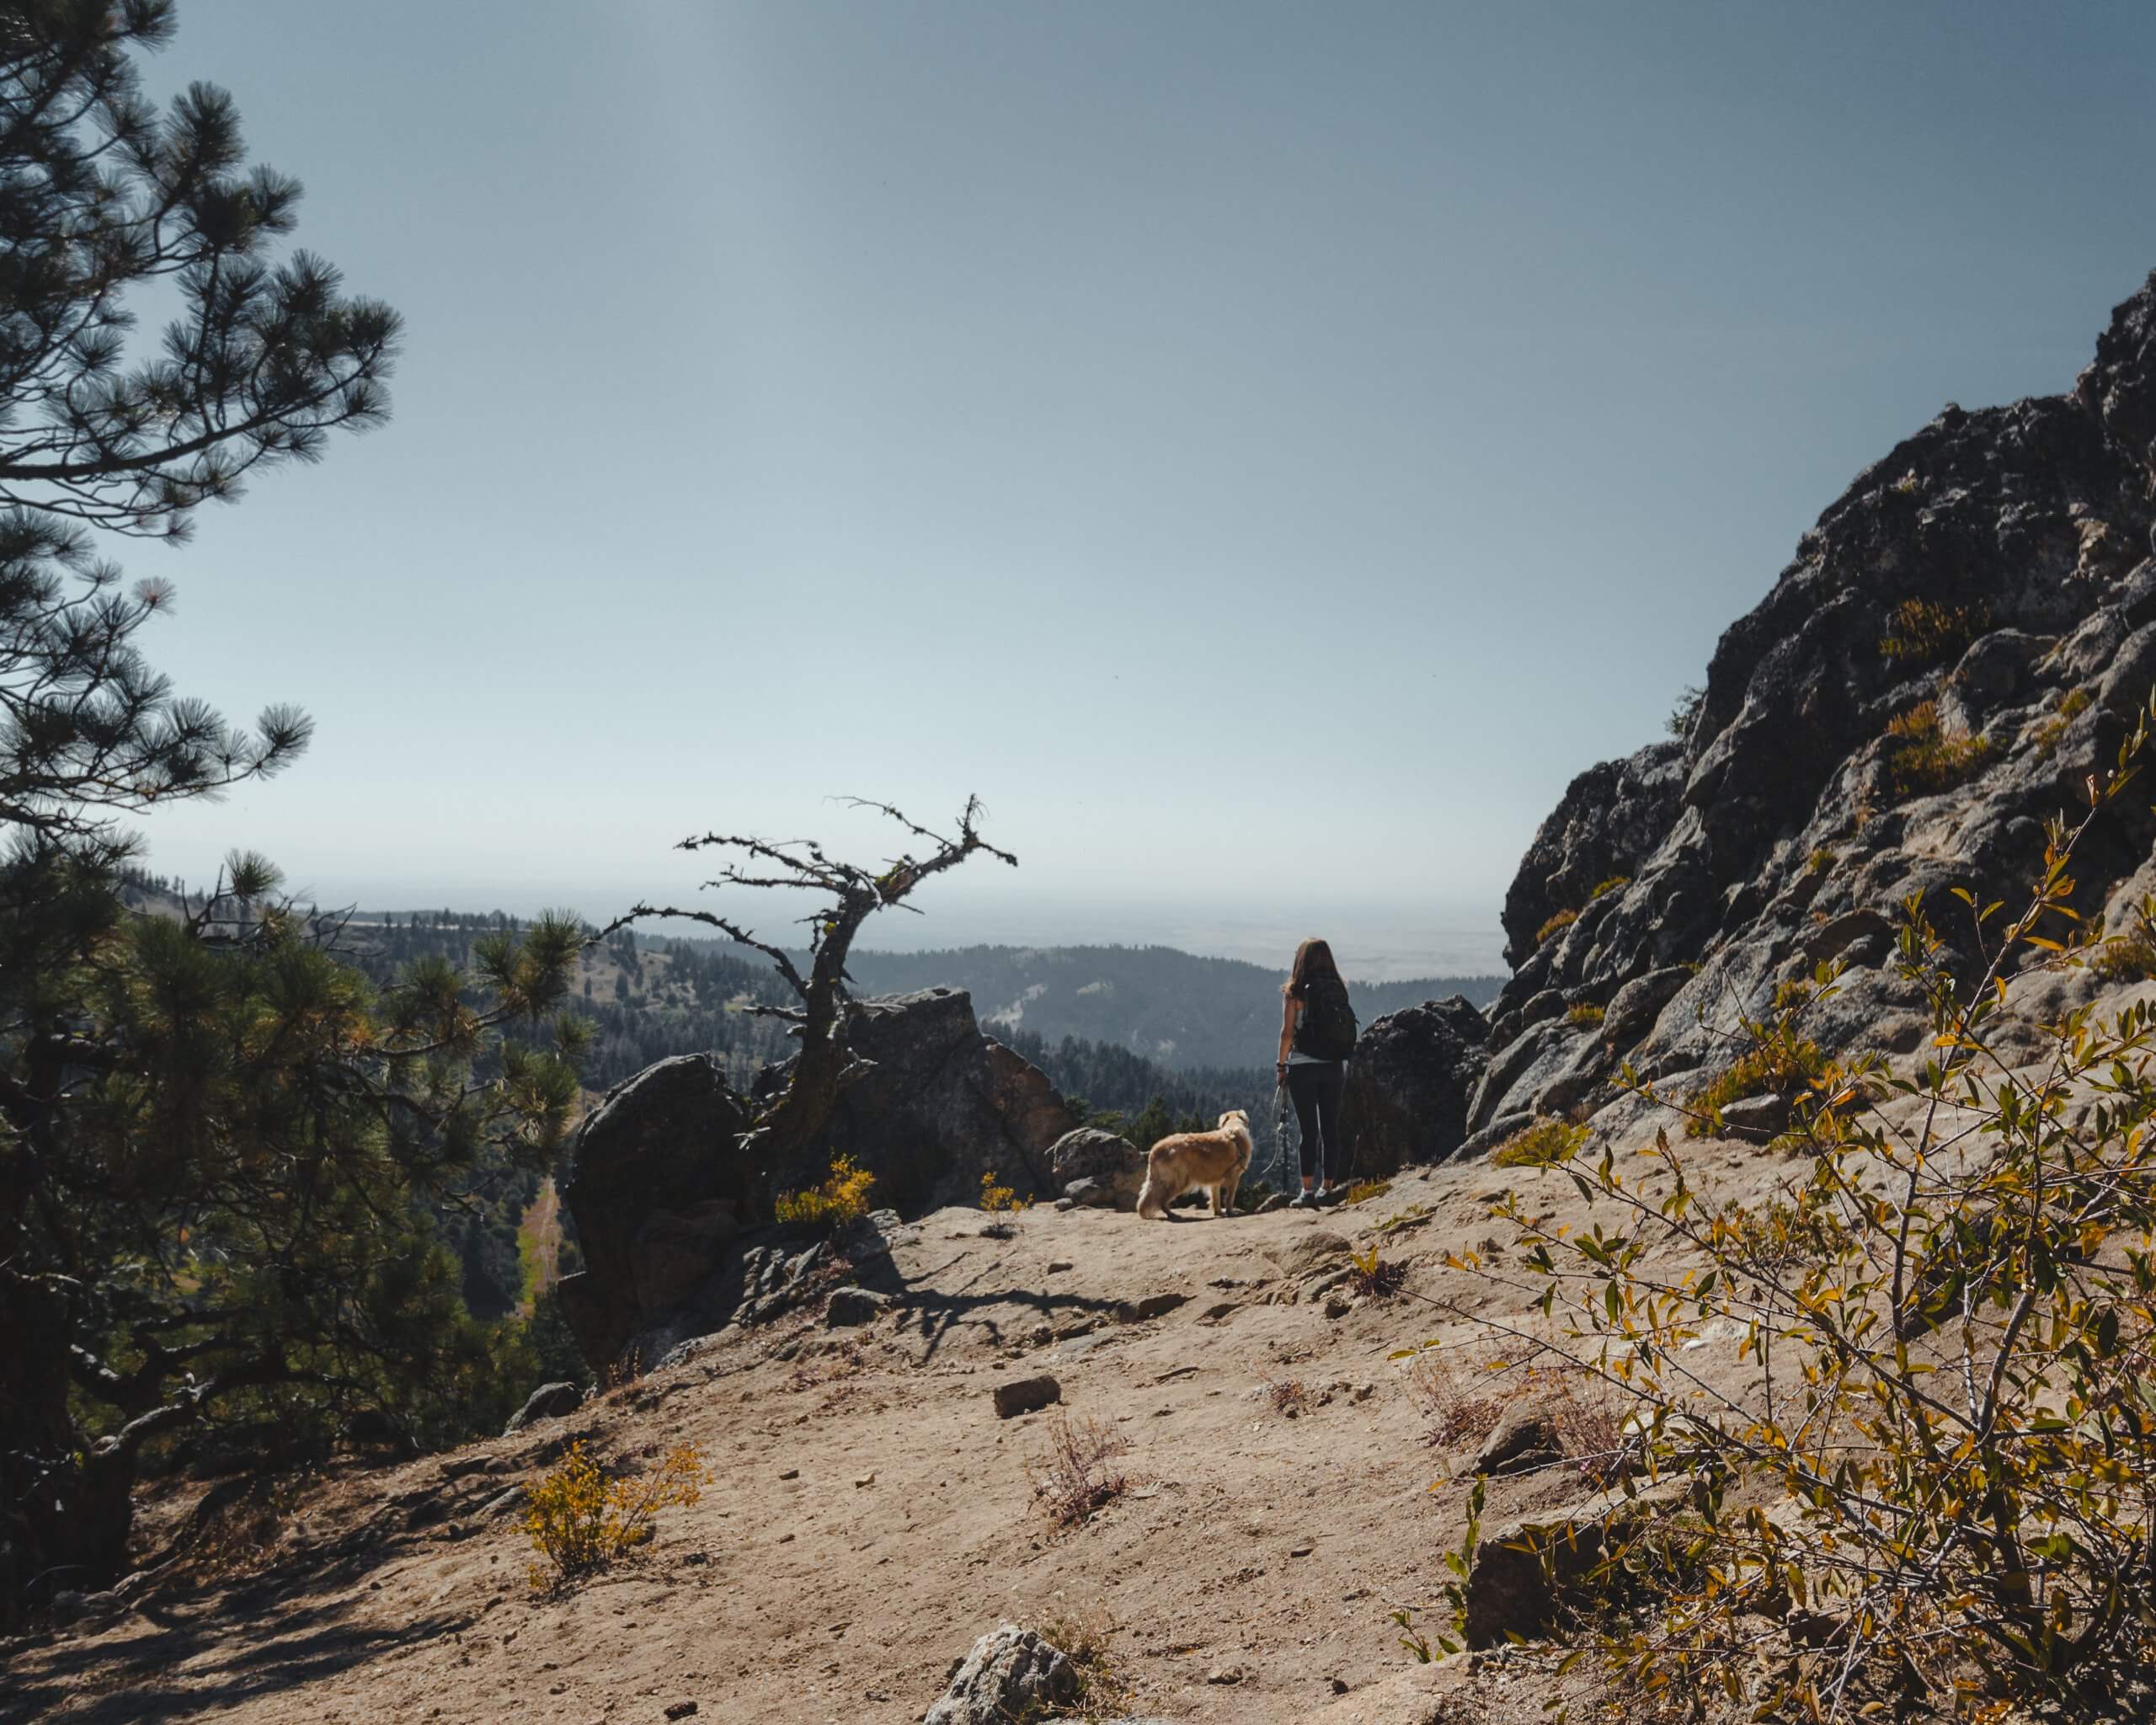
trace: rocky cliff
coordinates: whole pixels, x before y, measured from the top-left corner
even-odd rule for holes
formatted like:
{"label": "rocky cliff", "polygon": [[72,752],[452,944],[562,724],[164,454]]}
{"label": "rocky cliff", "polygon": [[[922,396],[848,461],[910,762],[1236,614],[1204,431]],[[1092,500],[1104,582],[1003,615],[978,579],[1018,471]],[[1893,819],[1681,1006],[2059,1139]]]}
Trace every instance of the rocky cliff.
{"label": "rocky cliff", "polygon": [[[980,1030],[965,992],[940,988],[849,1004],[847,1033],[855,1068],[825,1130],[802,1156],[775,1167],[741,1146],[752,1115],[751,1100],[732,1092],[710,1056],[692,1054],[657,1062],[613,1089],[579,1129],[563,1199],[576,1223],[587,1268],[560,1283],[564,1311],[587,1363],[602,1373],[631,1352],[646,1365],[738,1318],[752,1322],[825,1290],[818,1277],[830,1258],[812,1231],[771,1226],[773,1194],[818,1185],[840,1153],[874,1175],[873,1196],[889,1218],[978,1198],[986,1173],[1027,1199],[1060,1190],[1049,1150],[1078,1123],[1044,1074]],[[766,1097],[787,1081],[790,1062],[760,1074],[755,1093]],[[880,1236],[870,1231],[857,1251],[875,1257]]]}
{"label": "rocky cliff", "polygon": [[[2107,768],[2156,679],[2156,561],[2149,558],[2156,469],[2156,277],[2117,309],[2072,393],[1972,413],[1953,405],[1855,479],[1806,535],[1764,601],[1723,634],[1682,735],[1582,772],[1539,830],[1508,894],[1502,917],[1513,975],[1492,1011],[1487,1061],[1469,1108],[1467,1151],[1486,1148],[1539,1113],[1593,1114],[1618,1097],[1612,1077],[1625,1060],[1662,1079],[1711,1067],[1740,1014],[1760,1011],[1777,982],[1838,958],[1846,965],[1843,991],[1809,1028],[1823,1047],[1915,1048],[1926,1023],[1891,959],[1903,902],[1923,894],[1944,936],[1977,944],[1948,887],[2019,906],[2039,869],[2047,818],[2087,807],[2086,778]],[[2104,817],[2077,860],[2078,909],[2118,932],[2155,880],[2147,798],[2128,796]],[[2092,971],[2063,973],[2047,1000],[2062,1006],[2103,985]]]}

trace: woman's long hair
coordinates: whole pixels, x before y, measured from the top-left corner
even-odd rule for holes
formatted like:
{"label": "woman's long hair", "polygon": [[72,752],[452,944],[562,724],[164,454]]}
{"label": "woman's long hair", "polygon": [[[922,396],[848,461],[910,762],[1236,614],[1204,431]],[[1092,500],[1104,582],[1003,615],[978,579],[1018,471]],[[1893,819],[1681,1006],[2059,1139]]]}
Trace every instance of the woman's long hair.
{"label": "woman's long hair", "polygon": [[1311,981],[1327,979],[1337,984],[1342,981],[1329,944],[1323,939],[1313,937],[1304,940],[1298,947],[1289,980],[1283,985],[1283,993],[1299,1000],[1306,999]]}

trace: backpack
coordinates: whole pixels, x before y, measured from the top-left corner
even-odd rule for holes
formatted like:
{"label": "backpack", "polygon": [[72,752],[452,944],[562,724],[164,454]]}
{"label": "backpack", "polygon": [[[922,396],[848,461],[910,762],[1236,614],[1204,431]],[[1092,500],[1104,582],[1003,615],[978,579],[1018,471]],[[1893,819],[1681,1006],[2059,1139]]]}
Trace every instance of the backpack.
{"label": "backpack", "polygon": [[1337,980],[1326,978],[1311,980],[1292,1043],[1294,1051],[1321,1060],[1345,1060],[1352,1054],[1358,1035],[1357,1020],[1345,985]]}

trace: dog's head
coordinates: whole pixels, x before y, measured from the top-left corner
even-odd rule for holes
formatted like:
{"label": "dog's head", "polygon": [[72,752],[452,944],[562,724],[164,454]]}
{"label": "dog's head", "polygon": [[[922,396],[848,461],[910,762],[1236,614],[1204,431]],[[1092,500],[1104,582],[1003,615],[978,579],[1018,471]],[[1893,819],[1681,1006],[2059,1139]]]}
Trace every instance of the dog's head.
{"label": "dog's head", "polygon": [[1219,1115],[1217,1130],[1238,1131],[1248,1135],[1248,1118],[1246,1111],[1239,1108],[1227,1111]]}

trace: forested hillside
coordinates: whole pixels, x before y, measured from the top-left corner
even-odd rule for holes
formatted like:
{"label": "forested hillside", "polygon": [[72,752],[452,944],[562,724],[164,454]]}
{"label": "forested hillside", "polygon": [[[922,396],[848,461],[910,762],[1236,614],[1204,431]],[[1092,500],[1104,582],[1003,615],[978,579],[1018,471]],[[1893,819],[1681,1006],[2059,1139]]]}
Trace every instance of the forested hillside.
{"label": "forested hillside", "polygon": [[[1286,973],[1236,960],[1198,956],[1167,947],[1102,945],[1046,948],[979,946],[914,953],[857,952],[849,966],[859,993],[900,993],[939,985],[969,991],[984,1027],[1005,1039],[1022,1028],[1054,1043],[1070,1037],[1123,1049],[1180,1072],[1270,1065],[1279,1026],[1279,987]],[[1364,1025],[1398,1007],[1459,993],[1481,1007],[1495,998],[1503,978],[1470,976],[1419,979],[1380,984],[1350,982],[1356,1010]],[[721,956],[739,951],[724,942],[669,940],[666,945]]]}
{"label": "forested hillside", "polygon": [[[658,1060],[687,1052],[715,1053],[725,1061],[729,1082],[744,1090],[760,1067],[792,1052],[782,1023],[744,1009],[784,1000],[786,990],[760,956],[744,959],[710,942],[644,937],[625,929],[581,953],[572,982],[572,1005],[593,1027],[582,1072],[587,1092],[600,1094]],[[1037,1026],[1039,1012],[996,1020],[985,1012],[985,1027],[1045,1072],[1082,1115],[1145,1145],[1170,1131],[1213,1122],[1227,1108],[1246,1108],[1255,1122],[1268,1120],[1273,1092],[1267,1055],[1230,1065],[1169,1065],[1115,1044],[1083,1036],[1049,1034]],[[345,925],[339,946],[376,983],[386,985],[414,963],[433,958],[468,965],[473,941],[490,933],[517,932],[518,919],[502,914],[445,911],[363,914]],[[863,994],[963,984],[958,979],[969,959],[980,975],[979,956],[1015,953],[1015,949],[979,948],[926,957],[941,962],[887,981],[885,961],[914,955],[865,954],[852,968]],[[1114,957],[1135,953],[1170,961],[1161,968],[1203,980],[1252,968],[1154,949],[1083,949]],[[497,1230],[492,1254],[505,1274],[514,1232]],[[1385,994],[1407,990],[1421,1000],[1418,984],[1388,985]]]}

